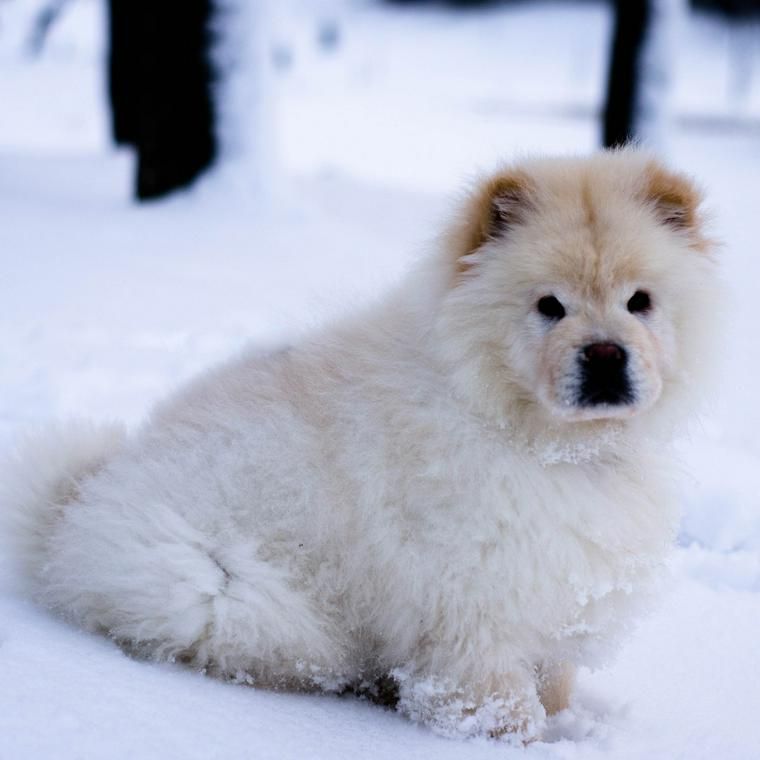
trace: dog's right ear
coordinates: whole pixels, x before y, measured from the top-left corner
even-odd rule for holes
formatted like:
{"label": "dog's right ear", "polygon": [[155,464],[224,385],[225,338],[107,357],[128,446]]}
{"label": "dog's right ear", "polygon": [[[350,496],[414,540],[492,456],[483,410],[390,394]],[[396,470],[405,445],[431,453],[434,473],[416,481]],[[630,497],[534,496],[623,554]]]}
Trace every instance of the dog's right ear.
{"label": "dog's right ear", "polygon": [[652,160],[646,169],[643,198],[651,207],[656,216],[661,223],[675,232],[683,234],[693,248],[699,251],[708,252],[713,248],[713,243],[704,236],[700,209],[702,194],[689,177],[668,170]]}
{"label": "dog's right ear", "polygon": [[530,193],[531,187],[529,178],[523,173],[516,170],[497,175],[480,184],[470,195],[464,203],[454,224],[448,231],[448,243],[456,262],[456,269],[459,274],[466,272],[472,264],[468,257],[488,241],[506,237],[512,228],[521,223],[531,204]]}

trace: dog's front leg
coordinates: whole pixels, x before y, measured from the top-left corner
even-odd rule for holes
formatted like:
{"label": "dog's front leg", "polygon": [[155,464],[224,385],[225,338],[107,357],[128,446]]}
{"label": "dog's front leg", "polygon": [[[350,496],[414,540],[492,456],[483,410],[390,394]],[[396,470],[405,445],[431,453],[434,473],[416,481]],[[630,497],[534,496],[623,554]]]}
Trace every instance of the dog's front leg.
{"label": "dog's front leg", "polygon": [[520,669],[504,675],[457,681],[449,677],[420,672],[409,667],[396,669],[392,674],[399,686],[398,710],[414,721],[425,724],[438,733],[448,736],[475,736],[512,737],[515,741],[527,743],[539,737],[546,715],[538,695],[533,671]]}
{"label": "dog's front leg", "polygon": [[570,697],[574,685],[576,672],[575,666],[567,662],[548,662],[543,664],[538,668],[537,675],[538,689],[541,702],[546,710],[547,715],[553,715],[569,707]]}

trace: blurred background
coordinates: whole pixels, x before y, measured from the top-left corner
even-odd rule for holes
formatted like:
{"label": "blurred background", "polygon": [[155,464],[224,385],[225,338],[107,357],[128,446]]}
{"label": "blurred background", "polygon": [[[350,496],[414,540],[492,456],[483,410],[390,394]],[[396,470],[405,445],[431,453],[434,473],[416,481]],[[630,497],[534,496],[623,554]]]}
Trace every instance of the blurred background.
{"label": "blurred background", "polygon": [[545,150],[556,143],[578,151],[620,143],[633,136],[665,151],[674,133],[704,137],[713,134],[750,135],[760,127],[759,3],[754,0],[634,0],[615,2],[511,2],[394,0],[189,0],[180,4],[142,0],[0,0],[1,150],[6,153],[103,153],[115,144],[134,147],[135,165],[129,190],[146,199],[188,185],[207,168],[247,160],[254,171],[241,184],[269,186],[276,173],[336,170],[367,178],[433,189],[514,148]]}
{"label": "blurred background", "polygon": [[[728,296],[724,313],[703,315],[722,322],[719,382],[700,426],[677,444],[683,461],[681,547],[673,560],[677,593],[640,631],[611,670],[582,675],[577,705],[558,727],[555,738],[627,748],[614,757],[756,758],[760,739],[760,649],[760,403],[757,392],[760,346],[755,325],[760,269],[757,241],[760,163],[760,34],[757,2],[729,0],[454,2],[326,0],[0,0],[0,456],[28,427],[66,416],[120,419],[137,426],[155,401],[187,377],[250,344],[265,346],[287,340],[336,313],[365,303],[387,288],[426,250],[463,187],[478,173],[521,154],[587,153],[602,146],[637,139],[704,186]],[[294,742],[311,758],[317,735],[332,758],[332,725],[364,757],[365,726],[375,726],[372,742],[394,748],[403,729],[370,712],[365,723],[340,722],[340,711],[364,708],[293,701],[291,720],[272,696],[216,692],[208,715],[237,715],[234,727],[204,717],[208,684],[185,684],[161,698],[157,681],[183,676],[136,671],[79,637],[65,645],[83,650],[62,664],[56,654],[71,632],[0,596],[0,668],[13,685],[0,702],[0,731],[9,757],[53,757],[86,741],[108,749],[98,756],[148,756],[127,750],[146,736],[159,743],[156,757],[216,757],[220,735],[244,757],[261,737]],[[421,734],[416,739],[437,757],[442,746]],[[122,717],[140,714],[136,733]],[[184,731],[171,734],[171,709]],[[51,670],[67,686],[51,689]]]}
{"label": "blurred background", "polygon": [[393,282],[429,243],[465,182],[500,162],[525,153],[583,153],[636,138],[677,168],[693,173],[706,189],[731,295],[723,364],[731,371],[699,445],[686,444],[687,458],[701,476],[693,485],[686,520],[691,538],[716,542],[715,520],[727,522],[725,546],[760,545],[760,492],[753,475],[760,466],[760,412],[753,376],[760,367],[760,344],[752,326],[760,264],[754,250],[760,144],[760,44],[758,4],[747,0],[649,0],[645,2],[433,2],[358,0],[185,0],[182,4],[144,0],[0,0],[0,443],[32,423],[69,415],[122,418],[135,425],[167,388],[251,341],[262,345],[283,340],[336,312],[373,297]]}

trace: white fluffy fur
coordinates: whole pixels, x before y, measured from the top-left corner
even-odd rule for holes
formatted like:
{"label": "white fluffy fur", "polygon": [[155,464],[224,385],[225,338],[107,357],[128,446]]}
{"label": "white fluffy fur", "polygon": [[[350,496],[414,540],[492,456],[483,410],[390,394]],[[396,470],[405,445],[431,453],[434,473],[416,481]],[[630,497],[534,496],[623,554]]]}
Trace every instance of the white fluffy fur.
{"label": "white fluffy fur", "polygon": [[[265,687],[342,689],[392,674],[399,686],[400,710],[448,735],[517,733],[525,739],[539,735],[547,708],[565,705],[569,665],[595,664],[655,575],[671,541],[677,516],[668,488],[665,438],[701,360],[699,330],[711,289],[711,264],[684,236],[665,229],[639,195],[648,159],[630,151],[584,159],[527,162],[517,168],[533,182],[527,222],[480,247],[461,276],[451,250],[456,228],[399,290],[365,312],[321,331],[294,347],[265,356],[250,353],[207,374],[161,405],[135,435],[80,426],[29,445],[2,483],[0,494],[6,527],[36,598],[81,626],[103,632],[143,656],[181,660]],[[661,391],[626,418],[577,419],[554,407],[546,374],[580,339],[619,338],[621,332],[642,348],[642,383],[660,384]],[[605,291],[626,298],[640,283],[621,281],[639,266],[659,310],[649,327],[611,302],[603,304],[581,290],[592,274],[560,278],[564,247],[575,247],[577,255],[626,260]],[[564,340],[536,320],[532,304],[549,287],[580,304]],[[607,225],[590,236],[582,227],[592,223],[572,205],[583,195]]]}

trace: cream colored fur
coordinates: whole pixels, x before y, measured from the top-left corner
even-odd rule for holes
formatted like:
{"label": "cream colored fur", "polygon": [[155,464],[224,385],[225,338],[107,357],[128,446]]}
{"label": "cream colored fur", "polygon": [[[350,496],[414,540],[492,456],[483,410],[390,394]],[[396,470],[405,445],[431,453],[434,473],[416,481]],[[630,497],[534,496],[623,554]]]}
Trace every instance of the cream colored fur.
{"label": "cream colored fur", "polygon": [[[293,347],[265,356],[252,352],[204,375],[159,406],[135,435],[81,428],[30,442],[0,486],[4,529],[36,598],[78,625],[107,634],[131,651],[151,658],[174,659],[267,688],[362,688],[391,673],[399,687],[399,710],[447,735],[514,734],[526,740],[539,736],[546,714],[566,707],[574,666],[599,663],[656,576],[674,533],[678,513],[670,490],[667,440],[689,408],[705,357],[702,330],[712,310],[713,265],[700,232],[692,186],[633,150],[579,159],[535,160],[506,169],[474,189],[433,251],[398,290],[360,314],[326,328]],[[638,401],[628,408],[580,409],[572,405],[578,347],[597,340],[615,340],[629,350]],[[551,293],[568,309],[566,319],[551,325],[535,309],[536,300]],[[652,294],[653,310],[645,316],[628,313],[625,302],[642,287]]]}

